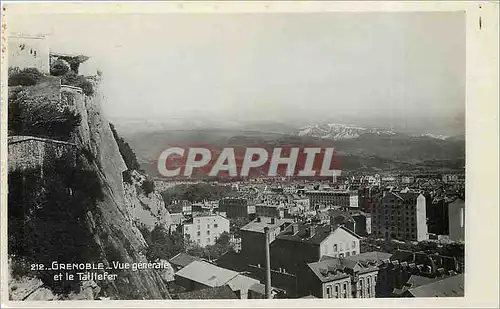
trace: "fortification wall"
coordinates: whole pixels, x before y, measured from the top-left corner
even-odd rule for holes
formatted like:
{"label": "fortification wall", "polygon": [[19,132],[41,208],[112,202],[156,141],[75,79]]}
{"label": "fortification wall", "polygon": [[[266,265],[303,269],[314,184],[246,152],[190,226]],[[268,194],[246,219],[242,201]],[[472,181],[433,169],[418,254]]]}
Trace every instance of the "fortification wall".
{"label": "fortification wall", "polygon": [[76,162],[76,148],[75,144],[71,143],[36,137],[28,136],[12,136],[8,138],[8,166],[9,172],[15,170],[24,170],[32,168],[36,169],[40,168],[45,164],[47,164],[66,155],[73,157],[73,162]]}
{"label": "fortification wall", "polygon": [[80,125],[74,133],[71,139],[71,141],[77,144],[85,147],[90,149],[90,145],[86,144],[90,139],[90,129],[88,124],[87,101],[86,97],[83,93],[82,88],[66,85],[61,85],[60,89],[61,95],[61,106],[68,106],[73,109],[80,115],[81,119]]}

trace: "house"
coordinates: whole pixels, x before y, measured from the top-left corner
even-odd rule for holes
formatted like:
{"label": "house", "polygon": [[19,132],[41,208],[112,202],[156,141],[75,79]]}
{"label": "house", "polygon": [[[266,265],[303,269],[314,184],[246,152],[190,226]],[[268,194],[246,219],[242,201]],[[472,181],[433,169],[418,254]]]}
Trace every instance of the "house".
{"label": "house", "polygon": [[169,259],[170,264],[171,264],[175,271],[177,271],[183,268],[192,262],[201,260],[201,258],[194,256],[192,256],[182,252],[181,252]]}
{"label": "house", "polygon": [[359,254],[360,247],[359,242],[361,237],[342,225],[317,225],[312,223],[294,222],[283,230],[270,245],[271,265],[272,269],[278,269],[282,268],[290,273],[295,273],[304,268],[306,263],[316,262],[324,255],[328,255],[341,258],[346,256]]}
{"label": "house", "polygon": [[451,202],[448,206],[448,212],[449,236],[451,240],[457,241],[461,241],[461,242],[465,241],[465,202],[462,198],[458,198]]}
{"label": "house", "polygon": [[198,290],[182,293],[172,295],[172,299],[186,300],[199,299],[238,299],[237,295],[233,292],[229,286],[225,285],[224,286],[214,287]]}
{"label": "house", "polygon": [[177,284],[183,287],[188,291],[202,290],[202,289],[218,287],[226,285],[230,287],[233,292],[241,299],[247,299],[251,293],[251,295],[256,296],[262,290],[261,283],[257,280],[243,275],[237,272],[228,269],[222,268],[204,261],[193,261],[175,274],[175,279]]}
{"label": "house", "polygon": [[172,232],[176,231],[181,227],[183,222],[187,220],[185,216],[181,213],[171,213],[170,216],[171,220],[170,231]]}
{"label": "house", "polygon": [[442,279],[443,278],[433,278],[417,275],[411,275],[407,282],[403,285],[401,289],[395,288],[393,291],[394,296],[401,297],[407,290],[416,288],[417,287],[431,283]]}
{"label": "house", "polygon": [[244,198],[224,198],[219,201],[218,209],[219,213],[224,214],[228,218],[248,218],[255,213],[255,208],[249,200]]}
{"label": "house", "polygon": [[270,242],[273,242],[277,235],[279,235],[290,222],[286,220],[272,217],[258,217],[241,228],[240,227],[241,241],[241,254],[247,258],[248,262],[255,265],[260,264],[264,265],[265,261],[265,234],[264,230],[267,226],[270,230]]}
{"label": "house", "polygon": [[280,219],[285,217],[285,213],[284,206],[280,204],[266,204],[262,203],[260,204],[256,204],[255,207],[255,214],[258,218],[259,216],[264,217],[271,217],[278,218]]}
{"label": "house", "polygon": [[206,213],[204,214],[194,214],[192,218],[184,222],[182,228],[183,233],[185,237],[193,241],[202,247],[209,245],[214,245],[218,237],[224,232],[229,233],[229,220],[223,216],[216,214]]}
{"label": "house", "polygon": [[396,295],[402,291],[412,275],[416,275],[428,278],[443,278],[455,275],[462,272],[462,266],[454,257],[444,256],[437,254],[428,254],[424,252],[414,252],[406,250],[397,250],[390,258],[383,261],[379,268],[378,284],[381,297],[388,297]]}
{"label": "house", "polygon": [[328,257],[316,262],[307,264],[308,268],[299,276],[299,287],[300,295],[312,295],[319,298],[371,298],[375,297],[378,269],[377,262],[373,260],[368,262],[351,260],[346,258],[334,258]]}
{"label": "house", "polygon": [[403,297],[464,297],[464,275],[462,274],[457,275],[438,280],[433,281],[428,283],[419,285],[415,287],[411,287],[403,293]]}

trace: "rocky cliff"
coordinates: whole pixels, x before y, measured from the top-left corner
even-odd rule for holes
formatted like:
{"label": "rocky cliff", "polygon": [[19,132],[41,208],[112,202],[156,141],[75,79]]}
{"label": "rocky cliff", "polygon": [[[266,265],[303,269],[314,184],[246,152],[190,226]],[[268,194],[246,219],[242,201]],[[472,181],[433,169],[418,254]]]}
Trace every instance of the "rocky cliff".
{"label": "rocky cliff", "polygon": [[[103,98],[98,91],[92,96],[85,96],[78,88],[61,86],[61,105],[68,105],[77,110],[81,117],[81,122],[72,139],[78,149],[84,150],[88,159],[86,168],[95,171],[99,177],[104,197],[97,201],[96,207],[86,213],[86,222],[100,251],[98,259],[108,266],[114,261],[133,263],[147,261],[143,253],[147,245],[138,227],[145,226],[151,229],[157,224],[170,225],[170,216],[164,207],[160,194],[154,191],[147,194],[141,190],[141,183],[145,180],[145,176],[136,171],[131,171],[132,183],[123,183],[123,172],[127,169],[109,125],[101,110]],[[101,281],[97,283],[92,281],[82,282],[80,292],[64,296],[55,295],[36,278],[22,277],[10,282],[10,296],[12,300],[34,299],[39,300],[46,300],[66,298],[75,299],[170,299],[162,271],[153,269],[112,271],[118,275],[116,280],[107,282]],[[98,85],[97,77],[94,81],[94,86]]]}

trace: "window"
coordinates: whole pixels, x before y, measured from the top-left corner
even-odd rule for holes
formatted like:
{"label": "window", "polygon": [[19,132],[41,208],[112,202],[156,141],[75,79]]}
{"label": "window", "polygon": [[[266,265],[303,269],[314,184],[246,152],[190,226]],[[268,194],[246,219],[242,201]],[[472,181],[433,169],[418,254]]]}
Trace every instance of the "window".
{"label": "window", "polygon": [[210,229],[210,224],[207,224],[207,229]]}
{"label": "window", "polygon": [[350,256],[350,252],[346,252],[346,256]]}
{"label": "window", "polygon": [[333,249],[334,247],[334,252],[337,252],[338,248],[337,249],[337,244],[334,244]]}
{"label": "window", "polygon": [[207,243],[210,243],[210,238],[207,238]]}
{"label": "window", "polygon": [[364,292],[364,281],[362,277],[359,282],[360,282],[360,297],[363,298]]}
{"label": "window", "polygon": [[326,289],[326,292],[327,298],[331,298],[331,288],[329,285]]}
{"label": "window", "polygon": [[199,231],[197,231],[197,236],[200,236],[201,234],[201,232]]}
{"label": "window", "polygon": [[197,225],[197,229],[200,230],[200,225]]}
{"label": "window", "polygon": [[207,235],[210,235],[210,230],[207,230]]}
{"label": "window", "polygon": [[356,255],[356,251],[352,251],[352,255]]}
{"label": "window", "polygon": [[214,224],[214,228],[217,228],[218,226],[218,224]]}
{"label": "window", "polygon": [[200,244],[200,239],[197,239],[197,243]]}
{"label": "window", "polygon": [[344,256],[343,252],[342,254],[341,252],[339,255],[340,258],[343,258]]}
{"label": "window", "polygon": [[356,243],[354,240],[352,243],[352,249],[355,249],[356,247]]}

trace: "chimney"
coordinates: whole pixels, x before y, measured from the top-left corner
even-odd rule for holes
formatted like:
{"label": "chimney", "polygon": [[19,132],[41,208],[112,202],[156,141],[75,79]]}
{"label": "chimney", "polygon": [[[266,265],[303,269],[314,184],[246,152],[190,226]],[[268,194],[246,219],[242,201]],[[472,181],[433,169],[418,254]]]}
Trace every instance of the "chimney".
{"label": "chimney", "polygon": [[313,237],[315,235],[316,231],[316,226],[310,226],[309,228],[309,232],[308,236],[311,237]]}
{"label": "chimney", "polygon": [[270,256],[270,247],[269,249],[270,243],[270,231],[268,227],[264,227],[265,237],[265,243],[266,263],[266,276],[265,289],[265,293],[266,299],[271,299],[271,277]]}

